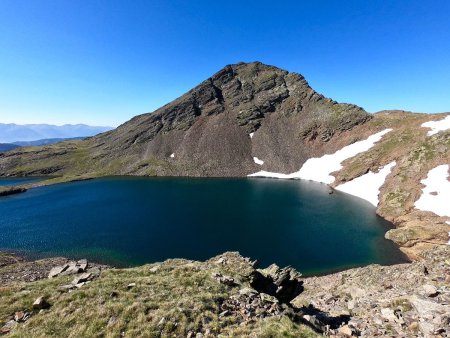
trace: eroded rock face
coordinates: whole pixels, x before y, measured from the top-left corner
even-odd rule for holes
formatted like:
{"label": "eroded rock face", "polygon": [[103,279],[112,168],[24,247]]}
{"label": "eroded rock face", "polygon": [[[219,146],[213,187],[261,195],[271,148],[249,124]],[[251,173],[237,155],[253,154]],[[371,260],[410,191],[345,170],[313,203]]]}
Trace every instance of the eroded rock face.
{"label": "eroded rock face", "polygon": [[288,303],[300,294],[303,290],[303,282],[300,278],[301,274],[294,269],[290,267],[280,269],[277,265],[273,265],[268,268],[263,270],[254,270],[250,276],[250,284],[255,290],[273,296],[281,302],[284,303]]}
{"label": "eroded rock face", "polygon": [[[57,145],[35,148],[26,148],[0,154],[0,175],[17,175],[84,174],[104,170],[106,174],[114,174],[196,176],[244,176],[256,171],[258,165],[253,162],[252,152],[264,159],[264,163],[274,171],[291,172],[297,170],[305,160],[328,149],[337,151],[337,145],[331,142],[336,136],[370,120],[372,116],[359,107],[348,104],[340,104],[317,93],[308,84],[303,76],[257,62],[229,65],[182,96],[152,113],[137,116],[114,130],[83,141],[62,143]],[[251,139],[249,133],[255,133]]]}

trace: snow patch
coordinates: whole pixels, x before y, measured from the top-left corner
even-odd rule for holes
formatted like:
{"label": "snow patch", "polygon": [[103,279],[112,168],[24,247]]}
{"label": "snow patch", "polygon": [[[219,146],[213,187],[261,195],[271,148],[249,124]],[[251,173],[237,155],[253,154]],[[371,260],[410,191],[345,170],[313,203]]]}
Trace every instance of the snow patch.
{"label": "snow patch", "polygon": [[175,156],[175,154],[173,152],[170,156],[170,158],[174,158]]}
{"label": "snow patch", "polygon": [[257,177],[272,178],[289,179],[296,178],[291,176],[293,174],[285,174],[272,172],[264,171],[259,171],[259,172],[248,175],[248,177]]}
{"label": "snow patch", "polygon": [[345,147],[332,154],[323,156],[319,158],[312,158],[306,161],[300,170],[291,174],[285,174],[262,171],[248,175],[251,177],[266,177],[273,178],[296,179],[306,179],[329,184],[334,182],[335,178],[329,174],[342,168],[341,162],[347,159],[355,156],[360,153],[368,150],[386,134],[393,129],[386,129],[371,136],[365,140],[359,141]]}
{"label": "snow patch", "polygon": [[448,179],[448,175],[449,165],[440,165],[435,168],[430,170],[426,178],[420,181],[425,186],[422,190],[422,194],[419,199],[415,202],[414,206],[420,210],[433,212],[439,216],[446,216],[450,217],[450,182]]}
{"label": "snow patch", "polygon": [[253,132],[249,134],[250,138],[253,138],[254,132]]}
{"label": "snow patch", "polygon": [[350,181],[340,185],[336,187],[336,189],[361,198],[366,200],[376,207],[378,206],[379,200],[378,195],[379,195],[381,186],[384,184],[386,178],[396,164],[395,160],[380,169],[378,173],[375,173],[371,171],[365,174]]}
{"label": "snow patch", "polygon": [[298,173],[299,178],[312,180],[329,184],[333,183],[335,179],[334,176],[329,175],[333,172],[342,169],[342,162],[347,159],[353,157],[362,152],[369,150],[377,142],[382,138],[382,136],[391,131],[393,129],[386,129],[371,136],[367,139],[362,141],[356,142],[341,149],[333,154],[325,155],[320,158],[312,158],[306,161]]}
{"label": "snow patch", "polygon": [[265,162],[261,160],[256,157],[253,157],[254,162],[259,165],[263,165],[264,163]]}
{"label": "snow patch", "polygon": [[421,125],[423,127],[430,128],[431,130],[426,135],[431,136],[438,133],[438,132],[450,129],[450,114],[443,119],[438,121],[432,121],[426,122]]}

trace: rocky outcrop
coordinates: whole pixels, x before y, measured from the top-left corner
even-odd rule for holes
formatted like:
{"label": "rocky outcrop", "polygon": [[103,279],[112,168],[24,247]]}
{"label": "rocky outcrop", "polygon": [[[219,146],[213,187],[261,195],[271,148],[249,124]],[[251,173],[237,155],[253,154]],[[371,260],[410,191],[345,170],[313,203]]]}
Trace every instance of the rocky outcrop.
{"label": "rocky outcrop", "polygon": [[[295,299],[293,303],[297,306],[312,306],[333,316],[344,315],[348,317],[345,325],[345,330],[352,329],[352,334],[346,336],[355,336],[372,337],[379,336],[402,337],[446,337],[450,335],[450,246],[439,246],[427,251],[423,251],[419,261],[401,265],[387,266],[374,265],[345,271],[335,274],[319,277],[304,278],[305,292]],[[344,332],[338,331],[329,334],[337,334],[345,338]]]}
{"label": "rocky outcrop", "polygon": [[0,276],[0,285],[7,285],[22,282],[32,282],[47,278],[51,279],[56,277],[74,275],[90,272],[94,275],[100,270],[109,268],[106,265],[88,262],[85,259],[77,261],[71,261],[65,258],[59,257],[42,259],[34,261],[29,261],[21,257],[14,254],[0,253],[0,267],[1,271]]}

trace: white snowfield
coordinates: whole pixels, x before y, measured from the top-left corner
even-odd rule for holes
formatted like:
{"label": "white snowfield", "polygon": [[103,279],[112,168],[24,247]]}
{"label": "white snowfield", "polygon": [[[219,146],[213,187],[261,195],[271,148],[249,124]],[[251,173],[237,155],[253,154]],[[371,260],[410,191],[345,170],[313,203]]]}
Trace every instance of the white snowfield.
{"label": "white snowfield", "polygon": [[431,130],[426,135],[431,136],[438,133],[438,132],[450,129],[450,114],[443,119],[438,121],[432,121],[426,122],[421,125],[423,127],[430,128]]}
{"label": "white snowfield", "polygon": [[[435,168],[430,170],[426,178],[420,181],[426,186],[422,190],[422,196],[415,202],[414,206],[420,210],[433,212],[439,216],[445,216],[450,217],[450,181],[448,180],[449,174],[449,165],[440,165]],[[450,245],[450,231],[449,234],[449,240],[447,244]],[[450,221],[446,221],[446,224],[450,225]]]}
{"label": "white snowfield", "polygon": [[173,152],[170,156],[170,158],[174,158],[175,156],[175,154]]}
{"label": "white snowfield", "polygon": [[445,216],[450,217],[450,181],[448,181],[449,173],[448,175],[449,165],[440,165],[435,168],[430,170],[426,178],[420,182],[426,186],[422,190],[422,196],[415,202],[414,206],[420,210],[432,212],[440,216]]}
{"label": "white snowfield", "polygon": [[263,171],[248,175],[251,177],[263,177],[289,179],[302,179],[311,180],[328,184],[333,183],[335,179],[334,176],[329,175],[333,172],[342,169],[342,162],[347,159],[355,156],[360,153],[367,151],[387,133],[393,129],[386,129],[371,136],[365,140],[356,142],[339,150],[333,154],[325,155],[319,158],[312,158],[306,161],[300,170],[291,174],[286,174]]}
{"label": "white snowfield", "polygon": [[264,163],[265,162],[261,160],[256,157],[253,157],[255,163],[259,165],[263,165]]}
{"label": "white snowfield", "polygon": [[250,138],[253,138],[254,132],[253,132],[249,134]]}
{"label": "white snowfield", "polygon": [[381,186],[384,184],[386,178],[390,173],[392,169],[397,163],[394,161],[382,167],[377,173],[371,171],[363,175],[336,187],[336,189],[353,195],[364,199],[368,201],[377,208],[379,201],[378,195],[379,196]]}

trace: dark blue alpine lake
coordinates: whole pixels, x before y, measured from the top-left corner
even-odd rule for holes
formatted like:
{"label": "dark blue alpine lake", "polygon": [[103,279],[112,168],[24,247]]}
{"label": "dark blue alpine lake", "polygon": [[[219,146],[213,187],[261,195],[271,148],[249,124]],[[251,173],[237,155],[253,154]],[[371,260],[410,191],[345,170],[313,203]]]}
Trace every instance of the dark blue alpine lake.
{"label": "dark blue alpine lake", "polygon": [[246,179],[141,178],[112,177],[31,189],[27,193],[0,198],[0,250],[17,251],[33,258],[59,255],[74,258],[86,258],[119,266],[131,266],[178,257],[190,259],[203,260],[226,251],[235,251],[259,261],[261,266],[275,263],[282,266],[291,265],[306,274],[318,274],[372,263],[389,264],[405,261],[404,257],[393,243],[384,239],[384,234],[391,225],[376,215],[373,207],[361,199],[339,192],[329,195],[325,185],[312,182],[296,180]]}

